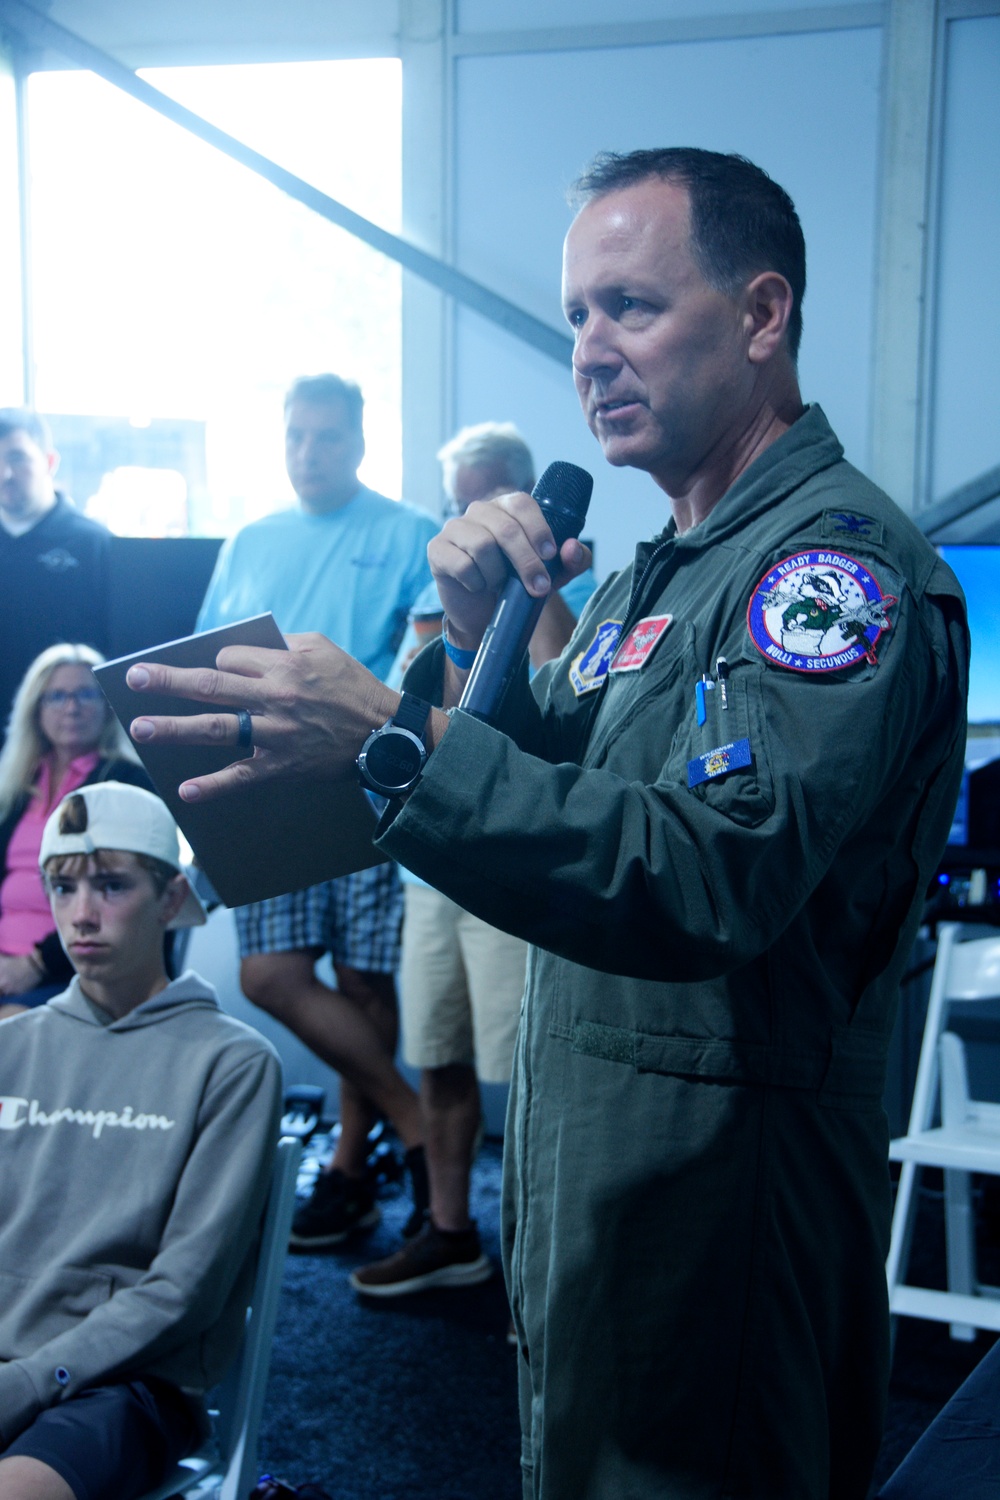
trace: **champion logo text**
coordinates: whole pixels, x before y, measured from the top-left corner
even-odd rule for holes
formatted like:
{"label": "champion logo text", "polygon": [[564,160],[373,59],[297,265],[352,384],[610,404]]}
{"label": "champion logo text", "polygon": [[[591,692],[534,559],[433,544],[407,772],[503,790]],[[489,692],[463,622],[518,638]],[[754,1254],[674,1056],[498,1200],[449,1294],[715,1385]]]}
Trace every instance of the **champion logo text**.
{"label": "champion logo text", "polygon": [[176,1122],[164,1116],[137,1111],[129,1104],[120,1110],[99,1110],[59,1107],[47,1112],[41,1108],[38,1101],[16,1096],[0,1096],[0,1131],[15,1131],[25,1128],[45,1128],[68,1124],[83,1126],[89,1129],[94,1139],[99,1139],[105,1129],[112,1128],[139,1131],[154,1130],[165,1131],[173,1128]]}

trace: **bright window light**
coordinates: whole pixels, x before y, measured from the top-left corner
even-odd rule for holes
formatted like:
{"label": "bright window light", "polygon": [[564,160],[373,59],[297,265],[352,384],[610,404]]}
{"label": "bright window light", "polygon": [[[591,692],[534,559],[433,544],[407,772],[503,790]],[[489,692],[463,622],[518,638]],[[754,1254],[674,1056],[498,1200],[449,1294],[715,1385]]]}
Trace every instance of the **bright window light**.
{"label": "bright window light", "polygon": [[[400,268],[89,72],[33,74],[29,89],[36,384],[36,406],[51,417],[66,481],[82,506],[90,502],[116,529],[141,534],[175,534],[183,523],[191,534],[219,535],[294,499],[284,472],[281,410],[284,391],[296,376],[331,370],[358,380],[365,394],[367,455],[360,475],[375,488],[398,497],[401,477],[400,377]],[[401,195],[401,77],[398,59],[149,70],[148,81],[366,217],[398,233]],[[93,418],[107,454],[96,483],[92,452],[76,461],[81,418]],[[185,499],[178,505],[177,476],[184,480]]]}
{"label": "bright window light", "polygon": [[22,385],[20,271],[15,95],[13,79],[4,59],[0,55],[0,201],[5,207],[0,216],[0,405],[20,405]]}

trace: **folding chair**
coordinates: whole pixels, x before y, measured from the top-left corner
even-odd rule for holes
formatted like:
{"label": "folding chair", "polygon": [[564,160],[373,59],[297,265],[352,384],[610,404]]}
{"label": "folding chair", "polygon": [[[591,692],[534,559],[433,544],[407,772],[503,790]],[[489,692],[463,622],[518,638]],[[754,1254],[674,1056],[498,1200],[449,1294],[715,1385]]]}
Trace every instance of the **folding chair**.
{"label": "folding chair", "polygon": [[[970,1176],[972,1172],[1000,1175],[1000,1106],[969,1098],[964,1046],[958,1037],[946,1029],[951,1003],[1000,999],[1000,935],[959,943],[960,924],[941,925],[908,1133],[890,1144],[890,1159],[902,1163],[893,1219],[887,1270],[890,1313],[950,1323],[953,1338],[973,1340],[977,1328],[1000,1330],[1000,1289],[983,1285],[977,1280]],[[917,1203],[918,1173],[926,1165],[944,1170],[948,1291],[938,1291],[905,1283]],[[941,1124],[935,1124],[940,1105]]]}
{"label": "folding chair", "polygon": [[211,1411],[213,1434],[209,1442],[195,1454],[183,1460],[176,1470],[156,1489],[145,1496],[143,1500],[165,1500],[178,1495],[194,1500],[246,1500],[257,1483],[257,1441],[270,1359],[271,1346],[295,1196],[296,1179],[301,1153],[301,1141],[285,1136],[278,1143],[271,1186],[265,1212],[257,1265],[243,1343],[234,1365],[213,1394],[217,1408]]}

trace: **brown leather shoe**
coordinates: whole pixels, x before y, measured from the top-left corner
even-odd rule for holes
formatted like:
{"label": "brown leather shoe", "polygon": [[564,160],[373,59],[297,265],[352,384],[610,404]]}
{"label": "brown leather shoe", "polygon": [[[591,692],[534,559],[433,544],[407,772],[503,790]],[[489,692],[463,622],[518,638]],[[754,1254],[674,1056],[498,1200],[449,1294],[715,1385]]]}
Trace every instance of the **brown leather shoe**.
{"label": "brown leather shoe", "polygon": [[477,1229],[473,1223],[467,1231],[452,1233],[441,1232],[429,1217],[418,1234],[390,1257],[361,1268],[350,1275],[350,1282],[355,1290],[369,1296],[388,1297],[406,1295],[429,1288],[469,1286],[483,1282],[493,1274],[493,1264],[482,1251]]}

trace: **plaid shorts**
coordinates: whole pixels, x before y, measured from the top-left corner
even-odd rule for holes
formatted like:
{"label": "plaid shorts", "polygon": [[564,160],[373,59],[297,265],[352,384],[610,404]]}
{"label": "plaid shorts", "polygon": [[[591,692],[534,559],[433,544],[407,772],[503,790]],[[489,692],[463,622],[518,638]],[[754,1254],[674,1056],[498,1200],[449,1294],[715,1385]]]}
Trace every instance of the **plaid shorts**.
{"label": "plaid shorts", "polygon": [[395,864],[385,863],[305,889],[235,909],[241,956],[317,949],[330,953],[334,962],[362,971],[394,973],[399,965],[403,896]]}

